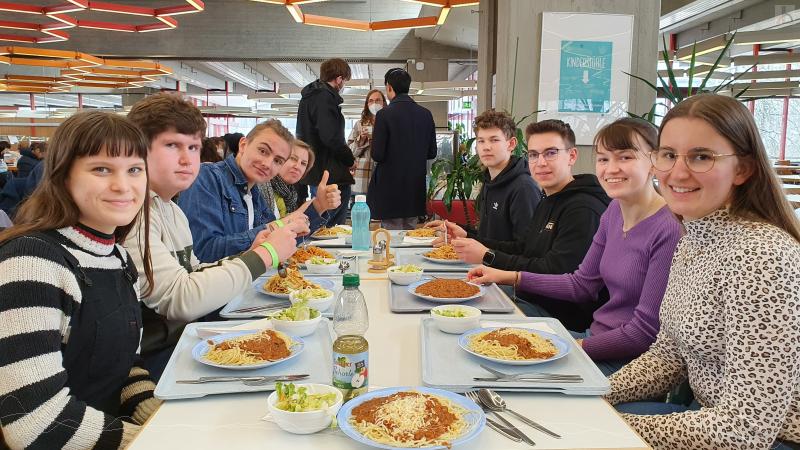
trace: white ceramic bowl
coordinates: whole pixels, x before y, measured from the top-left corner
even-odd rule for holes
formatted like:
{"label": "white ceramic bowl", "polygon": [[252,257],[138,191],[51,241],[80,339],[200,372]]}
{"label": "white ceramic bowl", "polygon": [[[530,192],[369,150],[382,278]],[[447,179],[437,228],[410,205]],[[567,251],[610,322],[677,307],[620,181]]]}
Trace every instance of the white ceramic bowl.
{"label": "white ceramic bowl", "polygon": [[316,318],[300,321],[292,321],[279,319],[271,317],[272,324],[275,329],[291,336],[304,337],[313,334],[322,318],[320,313]]}
{"label": "white ceramic bowl", "polygon": [[[477,308],[465,305],[451,304],[437,306],[431,309],[431,316],[437,326],[442,332],[454,334],[460,334],[472,329],[480,327],[480,323],[481,311]],[[436,314],[436,310],[458,310],[464,313],[467,317],[449,317]]]}
{"label": "white ceramic bowl", "polygon": [[[324,298],[312,299],[308,300],[308,306],[312,308],[316,309],[321,312],[325,312],[330,308],[334,300],[335,294],[332,290],[325,289],[329,295]],[[298,292],[299,294],[303,290],[291,291],[289,298],[292,304],[302,301],[297,297]]]}
{"label": "white ceramic bowl", "polygon": [[268,410],[271,415],[280,428],[288,432],[296,434],[308,434],[315,433],[329,427],[333,419],[336,415],[343,402],[343,397],[341,392],[337,389],[331,386],[320,384],[310,384],[295,384],[297,388],[302,387],[306,387],[309,394],[321,394],[332,392],[336,394],[336,403],[328,408],[323,410],[304,412],[292,412],[281,410],[275,407],[277,400],[277,392],[272,392],[268,398]]}
{"label": "white ceramic bowl", "polygon": [[339,270],[339,266],[337,260],[334,258],[322,258],[326,261],[333,261],[333,264],[313,264],[310,259],[305,262],[306,267],[309,273],[316,274],[336,274]]}
{"label": "white ceramic bowl", "polygon": [[396,271],[400,266],[390,266],[387,271],[389,279],[396,284],[401,285],[408,285],[415,282],[420,280],[422,278],[423,272],[422,268],[420,266],[420,271],[416,272],[402,272]]}

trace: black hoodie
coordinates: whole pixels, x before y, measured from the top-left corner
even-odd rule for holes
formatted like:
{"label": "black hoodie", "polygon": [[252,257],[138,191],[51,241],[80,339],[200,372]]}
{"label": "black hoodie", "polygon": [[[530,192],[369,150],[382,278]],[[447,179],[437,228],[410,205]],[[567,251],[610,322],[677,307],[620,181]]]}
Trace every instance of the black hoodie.
{"label": "black hoodie", "polygon": [[315,161],[313,166],[302,180],[301,184],[316,186],[320,181],[324,170],[328,170],[330,175],[329,183],[344,184],[354,184],[354,179],[348,170],[355,162],[352,152],[346,142],[344,134],[345,120],[341,112],[340,105],[343,101],[342,97],[326,82],[316,80],[303,88],[301,92],[301,99],[299,103],[296,127],[296,136],[310,145],[315,154]]}
{"label": "black hoodie", "polygon": [[492,180],[487,169],[483,174],[483,184],[479,197],[479,228],[475,236],[469,235],[480,239],[490,239],[498,241],[513,241],[522,240],[526,235],[527,228],[542,197],[542,193],[535,181],[532,179],[526,159],[512,156],[507,166]]}
{"label": "black hoodie", "polygon": [[[562,274],[575,272],[590,247],[601,217],[611,200],[602,188],[594,174],[579,175],[559,192],[545,198],[541,201],[523,238],[515,241],[503,241],[488,239],[478,239],[496,254],[492,267],[506,270],[523,271],[546,274]],[[571,330],[584,332],[592,322],[592,313],[608,299],[605,289],[596,303],[576,304],[546,297],[517,292],[518,298],[541,306]]]}

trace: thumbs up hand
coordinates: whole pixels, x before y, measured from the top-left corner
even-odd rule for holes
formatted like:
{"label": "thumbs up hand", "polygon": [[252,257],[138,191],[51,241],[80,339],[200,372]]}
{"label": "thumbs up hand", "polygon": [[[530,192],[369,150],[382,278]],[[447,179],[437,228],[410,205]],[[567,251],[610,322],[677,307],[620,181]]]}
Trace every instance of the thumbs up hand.
{"label": "thumbs up hand", "polygon": [[318,186],[316,196],[313,201],[314,207],[318,214],[321,214],[328,210],[335,209],[341,205],[341,193],[336,184],[327,184],[329,179],[329,172],[325,170]]}

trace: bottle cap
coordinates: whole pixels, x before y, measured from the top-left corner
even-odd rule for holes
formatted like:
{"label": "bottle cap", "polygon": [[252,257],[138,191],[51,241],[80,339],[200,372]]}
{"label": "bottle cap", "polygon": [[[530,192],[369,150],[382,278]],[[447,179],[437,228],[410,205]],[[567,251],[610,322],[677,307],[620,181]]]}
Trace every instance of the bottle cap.
{"label": "bottle cap", "polygon": [[343,279],[343,286],[346,287],[358,287],[360,284],[360,279],[358,274],[344,274]]}
{"label": "bottle cap", "polygon": [[355,202],[358,203],[366,203],[366,195],[360,194],[362,195],[356,195],[355,198]]}

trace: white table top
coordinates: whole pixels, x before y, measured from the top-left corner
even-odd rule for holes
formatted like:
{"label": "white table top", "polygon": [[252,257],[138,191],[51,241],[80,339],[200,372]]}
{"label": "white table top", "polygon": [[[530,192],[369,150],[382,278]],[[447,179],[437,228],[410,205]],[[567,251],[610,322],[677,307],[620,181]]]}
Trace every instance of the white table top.
{"label": "white table top", "polygon": [[[277,448],[296,450],[311,450],[366,449],[370,448],[351,440],[338,430],[328,430],[312,435],[295,435],[282,431],[274,423],[260,420],[266,413],[267,393],[208,396],[200,399],[166,401],[151,418],[129,448],[135,450],[187,448],[194,450],[231,448],[236,449]],[[555,439],[511,419],[517,425],[536,442],[538,449],[645,449],[650,448],[628,426],[609,404],[598,397],[582,397],[552,394],[502,393],[510,406],[562,435],[563,439]],[[386,276],[362,273],[361,289],[366,298],[370,316],[370,327],[366,335],[370,345],[370,383],[372,387],[421,386],[419,322],[423,314],[394,314],[389,311]],[[477,438],[459,448],[464,450],[529,448],[526,444],[512,442],[487,427]]]}

